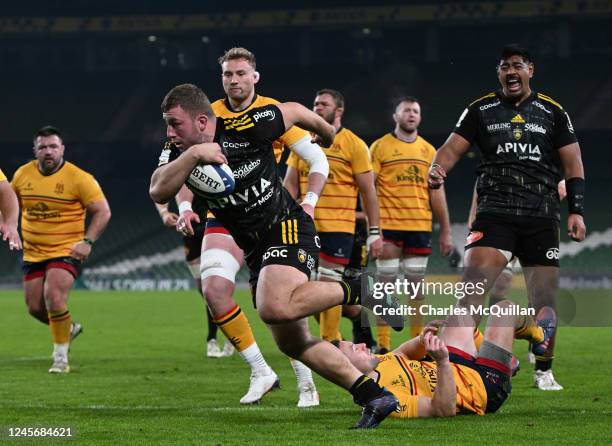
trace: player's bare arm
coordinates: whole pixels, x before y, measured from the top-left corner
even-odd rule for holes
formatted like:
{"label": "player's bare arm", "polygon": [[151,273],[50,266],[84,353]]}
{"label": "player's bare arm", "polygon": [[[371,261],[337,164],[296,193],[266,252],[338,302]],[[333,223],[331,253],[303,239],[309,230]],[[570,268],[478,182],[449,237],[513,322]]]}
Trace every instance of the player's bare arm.
{"label": "player's bare arm", "polygon": [[456,415],[456,402],[457,394],[455,381],[450,363],[448,350],[444,342],[437,336],[428,331],[423,338],[424,346],[427,352],[436,361],[438,382],[432,398],[424,397],[419,397],[418,404],[418,417],[451,417]]}
{"label": "player's bare arm", "polygon": [[477,206],[477,194],[476,183],[474,186],[471,202],[470,210],[469,212],[467,224],[468,230],[471,230],[471,228],[476,216]]}
{"label": "player's bare arm", "polygon": [[0,181],[0,233],[3,241],[8,241],[10,250],[17,250],[22,249],[22,243],[17,230],[19,211],[19,203],[16,195],[8,181]]}
{"label": "player's bare arm", "polygon": [[367,244],[368,251],[376,258],[382,254],[383,245],[382,238],[380,234],[380,222],[379,207],[375,185],[374,186],[375,179],[372,171],[369,171],[355,175],[355,180],[358,186],[362,200],[363,208],[367,218],[368,226],[373,229],[369,233]]}
{"label": "player's bare arm", "polygon": [[178,219],[178,215],[176,213],[169,211],[168,204],[164,204],[154,203],[159,215],[162,220],[163,224],[167,227],[174,228],[176,227],[176,223]]}
{"label": "player's bare arm", "polygon": [[277,105],[283,116],[285,127],[287,129],[294,125],[298,125],[300,127],[317,135],[314,142],[322,146],[327,147],[332,145],[335,135],[335,128],[317,114],[298,103],[292,102],[282,103]]}
{"label": "player's bare arm", "polygon": [[567,196],[569,212],[567,228],[569,236],[575,241],[579,242],[585,239],[586,235],[586,228],[583,217],[584,199],[584,170],[582,161],[580,148],[578,143],[573,143],[560,148],[558,152],[564,171],[565,185]]}
{"label": "player's bare arm", "polygon": [[439,247],[441,255],[446,256],[450,253],[453,248],[453,242],[451,232],[451,227],[448,208],[446,198],[444,186],[439,187],[441,188],[430,190],[430,200],[433,213],[440,226]]}
{"label": "player's bare arm", "polygon": [[176,230],[184,235],[190,236],[194,235],[193,223],[200,223],[201,221],[199,215],[193,211],[192,206],[194,195],[184,184],[175,197],[179,212],[179,216],[176,225]]}
{"label": "player's bare arm", "polygon": [[111,217],[111,213],[109,205],[106,199],[102,199],[91,203],[86,207],[87,213],[90,217],[90,221],[85,233],[84,239],[76,243],[71,250],[71,256],[81,261],[85,261],[91,252],[93,243],[99,238],[104,231]]}
{"label": "player's bare arm", "polygon": [[449,173],[460,158],[469,150],[470,144],[468,140],[458,134],[453,132],[442,146],[437,151],[429,171],[429,177],[428,181],[430,189],[437,189],[444,183],[447,173]]}
{"label": "player's bare arm", "polygon": [[228,162],[222,153],[219,145],[215,143],[205,143],[193,145],[186,150],[175,160],[157,168],[152,175],[149,192],[152,199],[158,203],[166,203],[175,196],[184,184],[187,178],[196,165],[200,163],[211,164],[220,164]]}
{"label": "player's bare arm", "polygon": [[284,180],[283,181],[283,185],[294,199],[297,199],[299,195],[299,174],[298,170],[291,166],[288,166],[287,169]]}

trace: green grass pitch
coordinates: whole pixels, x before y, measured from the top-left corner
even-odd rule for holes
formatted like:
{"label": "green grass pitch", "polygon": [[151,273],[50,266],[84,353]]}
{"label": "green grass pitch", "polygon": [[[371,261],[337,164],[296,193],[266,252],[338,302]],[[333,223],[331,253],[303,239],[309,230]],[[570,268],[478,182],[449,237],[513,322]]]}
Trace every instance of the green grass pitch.
{"label": "green grass pitch", "polygon": [[[71,294],[70,308],[75,319],[83,323],[85,332],[72,346],[71,359],[72,373],[63,376],[49,375],[51,346],[49,329],[27,315],[21,291],[2,291],[0,295],[1,332],[0,339],[0,442],[6,442],[9,427],[72,427],[74,434],[73,444],[203,444],[208,445],[287,444],[407,444],[609,444],[612,437],[612,328],[563,328],[559,330],[555,366],[556,379],[567,388],[561,392],[541,392],[532,388],[532,373],[526,359],[526,345],[522,342],[515,344],[523,368],[513,383],[513,394],[497,414],[483,417],[459,416],[452,419],[411,420],[387,420],[375,431],[348,431],[360,414],[348,393],[316,377],[322,403],[318,408],[303,410],[296,409],[297,395],[295,380],[289,362],[275,347],[269,333],[253,311],[245,291],[238,293],[238,301],[247,313],[262,351],[281,379],[281,389],[267,396],[259,406],[241,406],[238,401],[248,388],[249,372],[238,355],[222,359],[204,358],[205,317],[201,300],[195,292],[98,292],[76,291]],[[59,440],[20,440],[17,444],[63,443]],[[402,334],[395,335],[394,343],[400,342]]]}

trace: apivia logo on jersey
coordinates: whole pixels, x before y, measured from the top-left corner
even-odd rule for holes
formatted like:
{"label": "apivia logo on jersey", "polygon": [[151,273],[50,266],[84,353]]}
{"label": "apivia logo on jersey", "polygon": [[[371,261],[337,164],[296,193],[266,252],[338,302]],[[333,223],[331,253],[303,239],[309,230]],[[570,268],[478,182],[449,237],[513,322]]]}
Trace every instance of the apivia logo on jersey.
{"label": "apivia logo on jersey", "polygon": [[504,144],[498,144],[496,154],[498,155],[503,154],[512,153],[516,154],[519,160],[524,160],[526,159],[534,161],[541,161],[541,153],[540,149],[538,145],[533,145],[529,143],[507,142]]}
{"label": "apivia logo on jersey", "polygon": [[244,189],[240,192],[234,192],[225,197],[207,201],[212,209],[223,209],[227,207],[244,207],[245,214],[254,208],[263,204],[269,200],[272,196],[275,188],[270,187],[273,183],[264,178],[260,178],[259,184],[254,184]]}

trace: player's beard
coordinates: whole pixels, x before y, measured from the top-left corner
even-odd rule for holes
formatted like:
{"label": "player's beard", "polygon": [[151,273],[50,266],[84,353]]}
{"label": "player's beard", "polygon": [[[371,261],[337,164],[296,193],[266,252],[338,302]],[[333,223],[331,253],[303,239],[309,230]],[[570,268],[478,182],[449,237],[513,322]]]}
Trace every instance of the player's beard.
{"label": "player's beard", "polygon": [[[58,159],[50,158],[45,158],[41,161],[39,161],[39,167],[41,171],[45,174],[49,174],[55,172],[61,164],[62,163],[62,159],[60,156]],[[51,165],[46,162],[50,160],[52,161]]]}
{"label": "player's beard", "polygon": [[416,125],[412,125],[410,128],[408,125],[400,123],[399,127],[400,127],[401,130],[409,134],[413,134],[417,129]]}
{"label": "player's beard", "polygon": [[335,115],[335,111],[332,111],[326,114],[322,113],[316,113],[320,116],[328,123],[331,125],[335,124],[334,123]]}

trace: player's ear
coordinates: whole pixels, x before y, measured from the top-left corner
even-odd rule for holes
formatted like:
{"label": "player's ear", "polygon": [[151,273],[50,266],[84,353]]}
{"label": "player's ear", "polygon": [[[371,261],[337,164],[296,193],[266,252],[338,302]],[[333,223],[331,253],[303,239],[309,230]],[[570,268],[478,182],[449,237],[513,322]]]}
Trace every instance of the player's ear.
{"label": "player's ear", "polygon": [[200,131],[202,132],[206,128],[208,120],[208,117],[204,114],[200,114],[197,119],[198,126]]}
{"label": "player's ear", "polygon": [[260,73],[258,71],[254,71],[254,80],[256,84],[259,81],[260,77]]}
{"label": "player's ear", "polygon": [[535,68],[533,63],[529,63],[528,67],[529,69],[529,76],[530,80],[532,78],[534,74]]}

